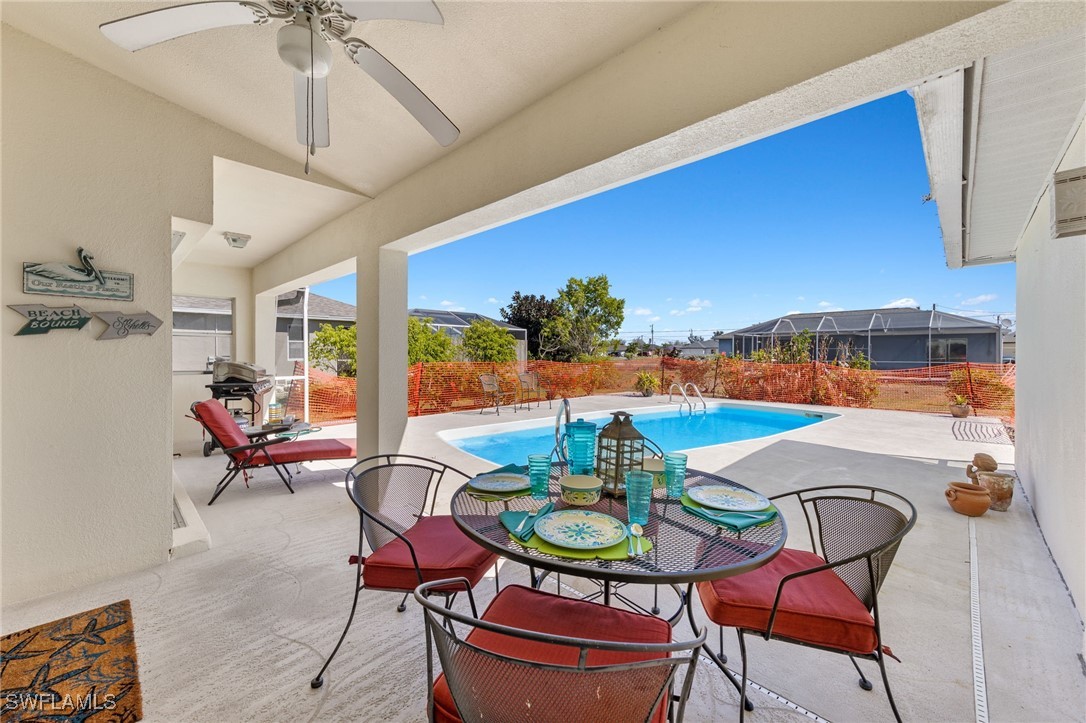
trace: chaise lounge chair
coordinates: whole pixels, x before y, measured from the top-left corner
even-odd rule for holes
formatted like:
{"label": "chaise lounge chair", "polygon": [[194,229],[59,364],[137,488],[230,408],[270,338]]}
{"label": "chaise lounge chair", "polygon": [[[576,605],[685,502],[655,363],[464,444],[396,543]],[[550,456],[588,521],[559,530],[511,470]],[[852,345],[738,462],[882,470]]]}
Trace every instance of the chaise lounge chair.
{"label": "chaise lounge chair", "polygon": [[226,473],[216,486],[215,491],[208,504],[213,504],[216,499],[239,474],[244,474],[247,482],[249,472],[267,466],[273,467],[292,494],[291,475],[285,464],[321,460],[356,459],[356,444],[354,439],[310,439],[294,441],[280,437],[249,438],[234,421],[223,405],[213,400],[194,403],[191,407],[192,415],[212,437],[217,445],[223,448],[228,460]]}

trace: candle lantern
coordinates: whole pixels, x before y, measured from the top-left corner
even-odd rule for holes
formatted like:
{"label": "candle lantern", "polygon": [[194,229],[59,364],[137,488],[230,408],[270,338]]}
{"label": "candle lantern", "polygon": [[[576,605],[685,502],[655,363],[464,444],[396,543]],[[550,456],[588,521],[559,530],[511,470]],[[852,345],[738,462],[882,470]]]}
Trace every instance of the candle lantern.
{"label": "candle lantern", "polygon": [[623,411],[613,413],[613,420],[603,427],[599,434],[596,464],[597,468],[597,476],[603,480],[604,490],[615,496],[625,496],[625,475],[629,470],[641,470],[644,454],[644,437],[634,426],[630,415]]}

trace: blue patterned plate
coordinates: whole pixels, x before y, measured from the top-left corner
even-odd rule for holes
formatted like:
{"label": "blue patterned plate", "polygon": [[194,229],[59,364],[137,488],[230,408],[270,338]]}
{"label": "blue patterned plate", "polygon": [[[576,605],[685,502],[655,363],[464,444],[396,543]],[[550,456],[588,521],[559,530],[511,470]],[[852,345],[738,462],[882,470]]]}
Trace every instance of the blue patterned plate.
{"label": "blue patterned plate", "polygon": [[494,493],[516,492],[530,488],[530,480],[528,475],[512,473],[495,473],[481,475],[470,480],[468,484],[471,489]]}
{"label": "blue patterned plate", "polygon": [[626,538],[627,529],[618,519],[602,513],[588,510],[563,509],[548,514],[538,519],[534,526],[536,534],[544,540],[557,546],[572,549],[597,549],[613,546]]}
{"label": "blue patterned plate", "polygon": [[692,500],[704,506],[727,511],[756,511],[763,510],[770,506],[770,501],[765,497],[755,492],[724,485],[705,485],[688,488],[687,493]]}

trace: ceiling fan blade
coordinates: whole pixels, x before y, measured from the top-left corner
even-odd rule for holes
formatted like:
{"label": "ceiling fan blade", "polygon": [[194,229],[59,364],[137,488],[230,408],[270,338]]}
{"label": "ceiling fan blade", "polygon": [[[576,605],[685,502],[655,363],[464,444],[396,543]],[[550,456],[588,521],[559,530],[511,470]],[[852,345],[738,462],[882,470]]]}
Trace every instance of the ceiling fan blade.
{"label": "ceiling fan blade", "polygon": [[307,118],[309,114],[309,83],[313,82],[313,96],[312,100],[313,116],[310,125],[313,135],[313,145],[322,149],[330,146],[327,77],[314,78],[294,72],[294,92],[295,98],[297,139],[300,144],[309,146],[307,135]]}
{"label": "ceiling fan blade", "polygon": [[340,0],[339,4],[345,13],[359,21],[364,21],[382,19],[390,19],[423,22],[440,25],[444,24],[443,17],[436,5],[430,0]]}
{"label": "ceiling fan blade", "polygon": [[236,0],[185,4],[143,13],[102,24],[99,28],[107,38],[122,48],[132,52],[172,39],[204,30],[237,25],[257,25],[268,21],[269,11],[258,4]]}
{"label": "ceiling fan blade", "polygon": [[428,97],[409,79],[397,68],[372,47],[355,38],[346,40],[347,54],[357,65],[381,85],[443,146],[448,146],[457,140],[460,131]]}

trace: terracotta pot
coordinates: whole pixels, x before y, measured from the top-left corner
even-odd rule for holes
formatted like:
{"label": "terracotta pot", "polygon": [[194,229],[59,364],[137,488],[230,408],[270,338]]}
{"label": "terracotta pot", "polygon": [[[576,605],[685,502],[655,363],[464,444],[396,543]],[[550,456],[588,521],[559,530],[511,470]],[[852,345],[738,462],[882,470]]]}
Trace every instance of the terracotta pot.
{"label": "terracotta pot", "polygon": [[998,468],[998,464],[992,456],[984,453],[976,453],[971,464],[967,464],[966,471],[967,476],[972,480],[974,484],[978,484],[977,474],[981,471],[990,472],[995,472]]}
{"label": "terracotta pot", "polygon": [[956,418],[967,418],[972,412],[972,407],[968,404],[961,405],[951,404],[949,408],[952,416]]}
{"label": "terracotta pot", "polygon": [[991,498],[990,510],[1005,511],[1010,507],[1014,489],[1015,477],[1011,474],[999,472],[978,471],[977,476],[980,485],[989,491]]}
{"label": "terracotta pot", "polygon": [[960,514],[973,517],[983,515],[990,507],[990,496],[988,490],[977,485],[959,482],[950,482],[945,492],[946,499],[953,510]]}

